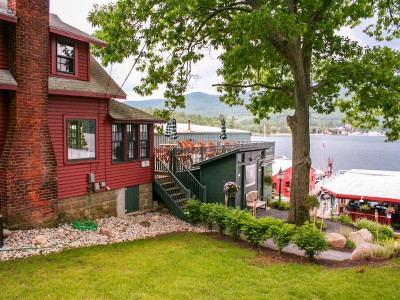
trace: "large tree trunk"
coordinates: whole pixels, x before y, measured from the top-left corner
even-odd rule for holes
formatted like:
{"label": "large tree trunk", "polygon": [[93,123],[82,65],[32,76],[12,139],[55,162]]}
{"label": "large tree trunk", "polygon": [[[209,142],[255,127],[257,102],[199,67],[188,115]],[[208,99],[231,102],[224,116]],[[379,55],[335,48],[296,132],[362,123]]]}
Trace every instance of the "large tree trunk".
{"label": "large tree trunk", "polygon": [[292,133],[292,180],[290,206],[288,222],[299,226],[301,225],[310,218],[308,209],[302,205],[302,200],[309,194],[309,176],[311,164],[310,153],[309,117],[309,101],[310,95],[309,88],[304,70],[300,63],[293,67],[293,71],[295,82],[295,115],[287,117],[287,121]]}

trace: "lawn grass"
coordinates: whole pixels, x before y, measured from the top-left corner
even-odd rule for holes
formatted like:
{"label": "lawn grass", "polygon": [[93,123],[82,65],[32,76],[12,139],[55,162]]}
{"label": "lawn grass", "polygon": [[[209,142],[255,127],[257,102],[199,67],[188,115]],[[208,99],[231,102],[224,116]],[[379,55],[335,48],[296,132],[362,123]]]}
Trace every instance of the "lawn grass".
{"label": "lawn grass", "polygon": [[22,260],[0,262],[0,299],[268,299],[398,299],[399,294],[396,288],[400,277],[400,259],[395,260],[378,267],[364,267],[364,273],[355,273],[355,268],[343,269],[330,269],[310,264],[268,262],[268,258],[255,251],[238,248],[234,244],[216,240],[209,236],[192,233],[178,233],[145,240],[70,250],[60,253],[34,257]]}

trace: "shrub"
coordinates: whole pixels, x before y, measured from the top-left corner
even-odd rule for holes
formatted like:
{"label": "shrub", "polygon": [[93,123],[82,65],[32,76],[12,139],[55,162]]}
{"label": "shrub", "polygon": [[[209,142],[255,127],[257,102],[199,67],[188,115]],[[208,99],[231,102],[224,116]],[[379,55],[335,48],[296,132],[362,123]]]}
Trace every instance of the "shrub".
{"label": "shrub", "polygon": [[221,204],[211,204],[211,208],[209,212],[209,221],[213,222],[212,223],[212,224],[216,224],[218,228],[218,232],[221,234],[223,233],[226,227],[225,223],[225,219],[227,214],[229,210],[229,208]]}
{"label": "shrub", "polygon": [[230,233],[235,240],[238,240],[240,236],[242,223],[247,219],[252,217],[251,214],[245,211],[238,208],[234,208],[236,209],[229,209],[227,213],[224,221],[226,228],[227,232]]}
{"label": "shrub", "polygon": [[[318,230],[319,228],[320,230],[322,225],[322,230],[326,230],[327,229],[327,225],[321,221],[320,220],[316,220],[315,225],[315,226]],[[308,220],[310,221],[307,221],[303,224],[311,227],[313,227],[314,225],[314,224],[313,220]]]}
{"label": "shrub", "polygon": [[265,225],[262,219],[257,219],[253,217],[249,218],[245,218],[242,222],[241,230],[245,238],[256,246],[259,246],[261,242],[262,242],[267,238],[268,234],[268,229]]}
{"label": "shrub", "polygon": [[313,227],[309,225],[303,225],[297,229],[292,239],[294,243],[299,249],[304,250],[307,257],[311,259],[317,254],[328,249],[328,243],[326,239],[324,234],[321,233],[318,229]]}
{"label": "shrub", "polygon": [[289,210],[290,206],[289,203],[283,202],[275,201],[270,204],[271,209],[272,208],[273,208],[281,210]]}
{"label": "shrub", "polygon": [[[367,229],[371,232],[374,237],[375,240],[379,239],[380,240],[385,240],[394,239],[394,233],[392,228],[388,226],[384,225],[376,224],[378,223],[369,220],[363,219],[359,219],[354,222],[355,225],[357,229],[363,229],[363,228]],[[378,237],[376,236],[377,232],[377,228],[378,230]]]}
{"label": "shrub", "polygon": [[340,222],[345,225],[349,225],[351,223],[351,219],[349,215],[345,214],[342,214],[341,216],[340,214],[339,221]]}
{"label": "shrub", "polygon": [[318,197],[314,195],[309,195],[303,199],[302,202],[302,206],[304,206],[310,209],[313,209],[315,207],[319,207],[320,204],[318,200]]}
{"label": "shrub", "polygon": [[192,200],[188,200],[188,201],[185,208],[185,214],[188,216],[189,220],[192,224],[196,224],[202,221],[201,214],[201,209],[202,203],[198,200],[190,199]]}
{"label": "shrub", "polygon": [[295,232],[296,226],[293,224],[284,223],[281,225],[274,225],[270,227],[269,232],[270,230],[270,235],[274,243],[278,248],[279,252],[285,247],[289,244]]}
{"label": "shrub", "polygon": [[395,239],[394,233],[392,228],[390,226],[384,225],[382,227],[381,225],[379,229],[378,230],[379,236],[379,240],[390,240]]}
{"label": "shrub", "polygon": [[213,229],[214,224],[213,220],[210,215],[212,207],[212,204],[208,203],[204,203],[206,204],[201,205],[200,210],[200,218],[202,223],[206,224],[209,230]]}
{"label": "shrub", "polygon": [[347,239],[346,241],[345,248],[352,249],[352,250],[356,248],[356,246],[354,242],[350,240]]}

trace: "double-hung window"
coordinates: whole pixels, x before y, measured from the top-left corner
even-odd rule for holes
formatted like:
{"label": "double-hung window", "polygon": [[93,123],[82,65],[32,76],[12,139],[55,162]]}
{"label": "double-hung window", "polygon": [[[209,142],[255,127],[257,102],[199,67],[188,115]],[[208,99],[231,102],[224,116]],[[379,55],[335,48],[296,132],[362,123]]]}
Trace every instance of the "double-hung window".
{"label": "double-hung window", "polygon": [[57,72],[59,72],[69,74],[75,74],[75,45],[73,40],[67,38],[61,37],[57,37],[56,47],[57,49],[56,64],[56,68]]}
{"label": "double-hung window", "polygon": [[113,162],[117,162],[124,161],[124,125],[122,124],[113,124],[112,127],[112,146],[113,152],[112,150],[113,156]]}
{"label": "double-hung window", "polygon": [[67,161],[83,160],[87,160],[96,159],[96,119],[66,119],[67,143]]}
{"label": "double-hung window", "polygon": [[140,127],[140,158],[149,158],[150,156],[150,138],[149,129],[150,125],[146,124],[141,124]]}
{"label": "double-hung window", "polygon": [[135,124],[114,123],[112,126],[112,156],[113,162],[131,161],[138,159],[138,152],[137,125]]}

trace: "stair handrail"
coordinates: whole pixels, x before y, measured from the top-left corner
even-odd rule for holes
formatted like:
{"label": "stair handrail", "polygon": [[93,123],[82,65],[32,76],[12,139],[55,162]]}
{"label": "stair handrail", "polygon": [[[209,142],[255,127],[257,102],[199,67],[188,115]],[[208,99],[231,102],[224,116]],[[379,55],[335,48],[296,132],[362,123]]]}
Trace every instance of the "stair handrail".
{"label": "stair handrail", "polygon": [[173,160],[174,164],[174,167],[172,168],[176,175],[177,173],[184,172],[189,178],[190,190],[192,195],[196,195],[197,198],[202,202],[206,202],[206,195],[206,187],[202,185],[187,167],[179,158],[176,154],[176,152],[171,152],[170,157],[172,162]]}
{"label": "stair handrail", "polygon": [[[187,197],[191,198],[191,193],[190,189],[187,189],[181,181],[167,168],[161,159],[156,156],[155,157],[155,162],[157,166],[157,167],[161,166],[161,168],[156,170],[166,171],[178,184],[186,193]],[[156,178],[153,179],[158,183]]]}

